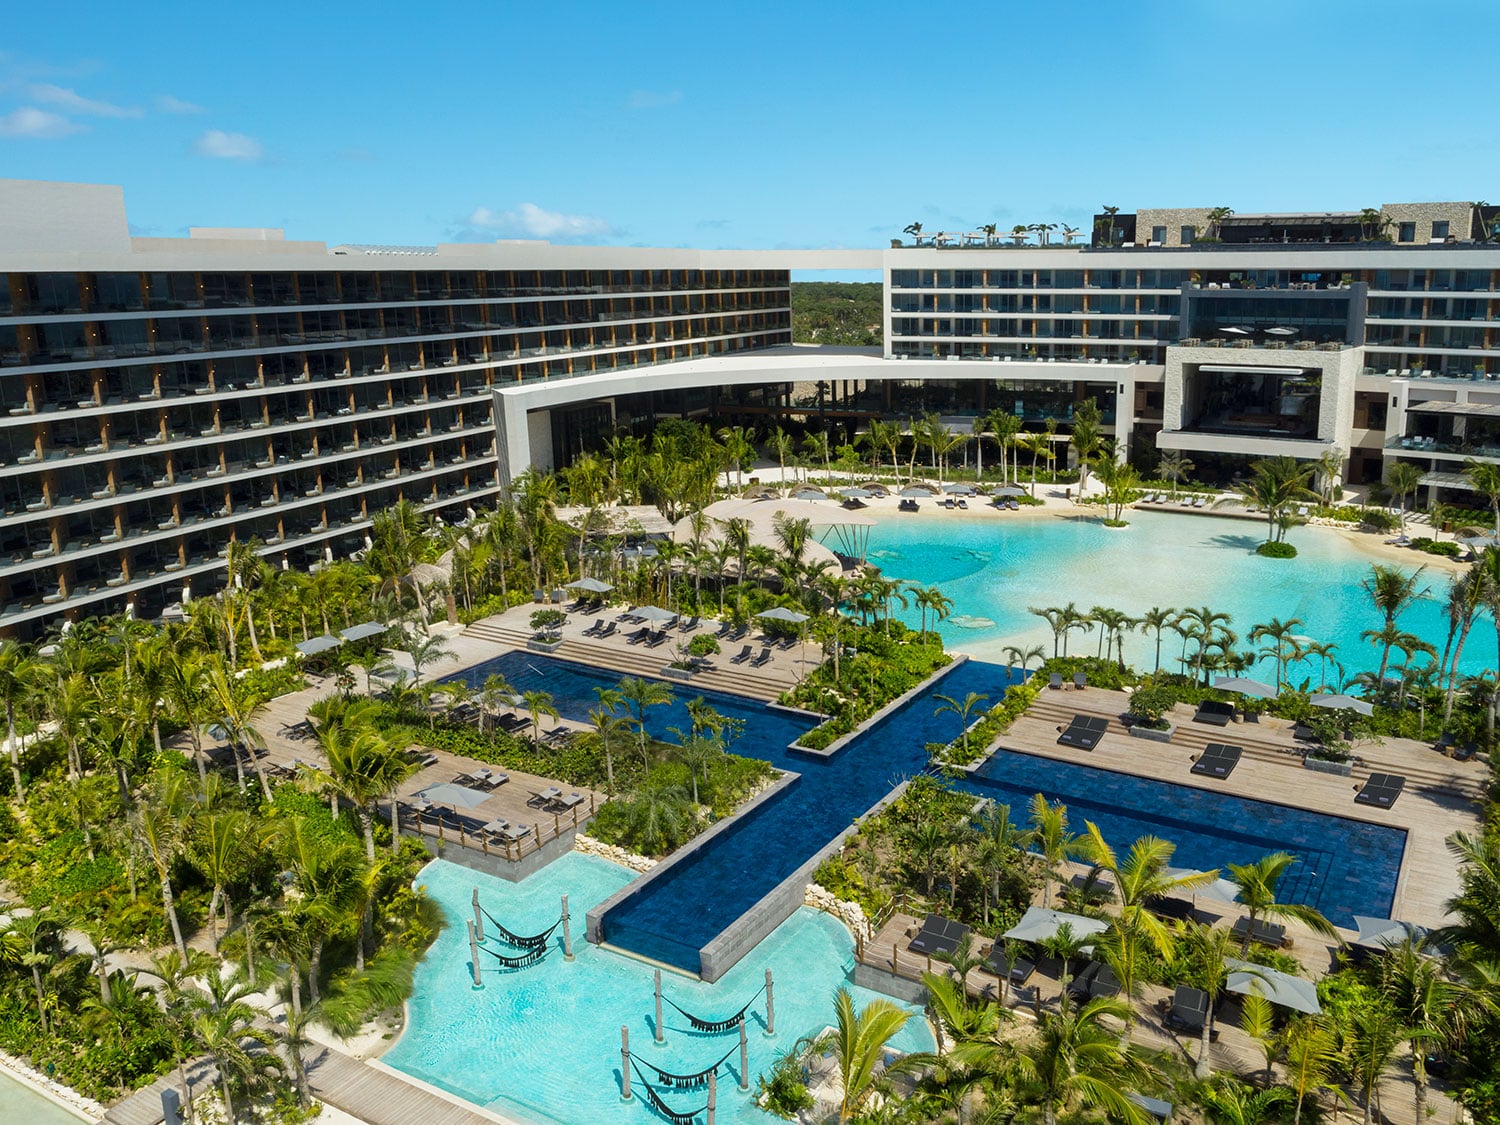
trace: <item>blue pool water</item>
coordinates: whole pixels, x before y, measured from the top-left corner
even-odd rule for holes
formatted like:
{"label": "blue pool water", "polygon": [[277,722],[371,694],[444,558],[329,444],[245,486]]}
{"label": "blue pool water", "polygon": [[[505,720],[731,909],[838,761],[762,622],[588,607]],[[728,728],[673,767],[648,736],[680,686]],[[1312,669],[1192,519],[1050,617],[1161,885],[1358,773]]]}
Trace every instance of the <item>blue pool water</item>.
{"label": "blue pool water", "polygon": [[1117,853],[1141,836],[1154,835],[1176,844],[1172,865],[1204,870],[1253,861],[1273,851],[1286,850],[1299,858],[1278,887],[1278,899],[1314,906],[1337,925],[1353,928],[1353,913],[1389,917],[1406,840],[1405,830],[1172,784],[1001,749],[975,774],[957,787],[1011,806],[1014,820],[1024,820],[1031,797],[1038,792],[1067,806],[1070,832],[1081,833],[1092,820]]}
{"label": "blue pool water", "polygon": [[[882,521],[869,532],[869,558],[889,577],[939,587],[953,602],[952,615],[937,627],[950,647],[1000,661],[1004,645],[1043,645],[1050,656],[1054,642],[1049,627],[1027,609],[1076,603],[1081,611],[1100,604],[1137,616],[1151,607],[1209,607],[1231,614],[1241,650],[1252,647],[1247,637],[1253,625],[1273,619],[1301,618],[1297,633],[1339,646],[1334,657],[1352,673],[1378,666],[1379,650],[1359,635],[1381,623],[1360,585],[1376,558],[1326,528],[1293,529],[1289,537],[1300,553],[1296,561],[1264,559],[1252,552],[1264,538],[1262,525],[1244,520],[1137,510],[1129,514],[1130,528],[1110,531],[1094,516],[972,518],[961,512],[920,513]],[[1421,579],[1430,592],[1401,616],[1400,626],[1442,649],[1447,632],[1442,612],[1448,573],[1432,565]],[[1475,673],[1493,665],[1494,635],[1487,623],[1475,630],[1464,653],[1463,670]],[[1125,659],[1149,672],[1155,661],[1155,637],[1138,632],[1127,635]],[[1098,632],[1071,635],[1069,652],[1094,655],[1100,642]],[[1176,670],[1181,641],[1168,630],[1162,643],[1163,666]],[[1315,658],[1289,670],[1294,683],[1310,677],[1315,690],[1321,673]],[[922,617],[914,607],[899,611],[902,620],[915,627]],[[1275,675],[1270,660],[1264,660],[1253,674],[1265,679]],[[1424,556],[1413,554],[1412,571]]]}
{"label": "blue pool water", "polygon": [[[628,1027],[632,1050],[664,1070],[696,1073],[736,1047],[719,1079],[718,1119],[742,1125],[772,1121],[752,1104],[757,1077],[801,1036],[816,1034],[833,1021],[832,995],[853,965],[852,941],[843,926],[828,915],[800,909],[714,985],[665,972],[663,994],[698,1016],[713,1019],[732,1016],[761,989],[767,967],[775,980],[776,1035],[765,1036],[765,998],[755,999],[747,1015],[750,1093],[739,1092],[738,1035],[697,1035],[667,1006],[663,1046],[653,1044],[653,980],[650,966],[582,941],[583,914],[631,879],[630,872],[599,859],[571,853],[517,885],[441,861],[430,864],[416,880],[442,908],[449,924],[419,965],[405,1033],[384,1057],[384,1063],[478,1105],[538,1125],[589,1122],[655,1125],[660,1122],[638,1093],[632,1103],[619,1102],[620,1028]],[[475,885],[485,909],[514,932],[539,933],[558,919],[561,894],[569,894],[576,961],[564,961],[559,930],[542,963],[513,973],[484,972],[485,988],[472,990],[465,923]],[[901,1050],[931,1050],[933,1043],[918,1013],[893,1042]],[[701,1090],[662,1091],[663,1099],[676,1110],[698,1110],[707,1098]],[[860,1008],[876,996],[851,987]]]}
{"label": "blue pool water", "polygon": [[[904,779],[922,770],[927,763],[926,742],[955,738],[959,730],[953,715],[934,716],[936,693],[960,699],[973,690],[997,702],[1012,679],[1008,668],[973,661],[961,664],[880,723],[860,733],[831,758],[789,751],[788,743],[812,723],[804,717],[769,710],[758,703],[718,693],[701,692],[716,709],[746,719],[745,735],[731,749],[802,775],[774,797],[744,815],[673,868],[612,908],[603,918],[604,938],[613,945],[697,973],[700,967],[699,950]],[[594,700],[592,684],[613,684],[611,677],[576,664],[514,652],[471,671],[477,682],[496,669],[523,691],[536,687],[553,692],[560,712],[582,718]],[[681,691],[675,708],[659,708],[647,718],[651,732],[664,735],[671,726],[687,727]]]}

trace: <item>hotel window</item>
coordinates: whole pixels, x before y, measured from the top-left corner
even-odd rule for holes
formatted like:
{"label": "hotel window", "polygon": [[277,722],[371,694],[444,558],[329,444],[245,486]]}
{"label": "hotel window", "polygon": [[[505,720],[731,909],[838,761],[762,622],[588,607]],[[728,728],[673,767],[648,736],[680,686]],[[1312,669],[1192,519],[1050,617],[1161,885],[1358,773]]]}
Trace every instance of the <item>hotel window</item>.
{"label": "hotel window", "polygon": [[1415,236],[1416,226],[1415,222],[1401,222],[1398,228],[1398,241],[1402,243],[1410,243],[1415,241]]}
{"label": "hotel window", "polygon": [[1153,226],[1151,229],[1151,243],[1160,245],[1165,243],[1166,239],[1167,228],[1164,226]]}
{"label": "hotel window", "polygon": [[1450,225],[1449,221],[1433,221],[1431,229],[1432,231],[1431,236],[1433,240],[1445,240],[1449,237]]}
{"label": "hotel window", "polygon": [[1188,245],[1193,243],[1195,239],[1197,231],[1197,227],[1190,225],[1183,225],[1180,230],[1180,240],[1183,245]]}

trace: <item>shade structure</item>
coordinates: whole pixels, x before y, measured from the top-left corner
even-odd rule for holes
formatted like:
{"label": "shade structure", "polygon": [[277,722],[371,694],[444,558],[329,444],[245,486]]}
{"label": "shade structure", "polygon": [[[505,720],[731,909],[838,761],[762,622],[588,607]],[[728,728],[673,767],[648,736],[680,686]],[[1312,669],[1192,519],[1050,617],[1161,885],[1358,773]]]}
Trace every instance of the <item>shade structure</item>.
{"label": "shade structure", "polygon": [[1241,336],[1250,334],[1251,330],[1247,328],[1238,326],[1227,326],[1219,329],[1221,333]]}
{"label": "shade structure", "polygon": [[794,492],[792,498],[796,500],[811,501],[825,501],[829,499],[827,495],[820,489],[803,487]]}
{"label": "shade structure", "polygon": [[944,491],[952,495],[967,496],[975,495],[975,489],[972,485],[960,482],[951,484],[944,486]]}
{"label": "shade structure", "polygon": [[770,610],[755,615],[760,619],[778,621],[794,624],[799,624],[809,620],[809,616],[783,607],[776,607]]}
{"label": "shade structure", "polygon": [[1307,1014],[1318,1014],[1322,1011],[1314,983],[1270,968],[1226,957],[1225,964],[1229,971],[1226,987],[1229,991],[1244,995],[1259,995],[1276,1005]]}
{"label": "shade structure", "polygon": [[440,783],[422,791],[419,795],[431,803],[445,805],[452,807],[469,809],[476,807],[487,799],[489,794],[485,792],[454,783]]}
{"label": "shade structure", "polygon": [[391,627],[387,623],[369,621],[341,630],[339,634],[345,642],[352,642],[383,634]]}
{"label": "shade structure", "polygon": [[1365,716],[1373,716],[1373,705],[1361,699],[1343,694],[1315,694],[1310,697],[1311,705],[1326,709],[1335,710],[1348,709]]}
{"label": "shade structure", "polygon": [[1276,690],[1270,686],[1255,680],[1241,677],[1221,677],[1214,680],[1213,686],[1217,689],[1260,698],[1274,698],[1277,694]]}
{"label": "shade structure", "polygon": [[993,495],[1003,497],[1019,497],[1027,494],[1024,489],[1014,486],[1008,485],[992,491]]}
{"label": "shade structure", "polygon": [[590,577],[585,577],[566,584],[564,588],[597,594],[607,593],[615,588],[612,584]]}
{"label": "shade structure", "polygon": [[1425,937],[1428,931],[1423,927],[1412,923],[1392,919],[1355,915],[1354,919],[1358,928],[1358,936],[1349,944],[1374,952],[1383,952],[1392,946],[1402,945],[1408,938],[1414,941]]}
{"label": "shade structure", "polygon": [[931,498],[934,494],[930,489],[912,486],[912,487],[903,488],[898,495],[904,498]]}
{"label": "shade structure", "polygon": [[1086,937],[1104,932],[1108,927],[1107,923],[1099,919],[1038,907],[1030,907],[1016,925],[1002,935],[1004,938],[1030,942],[1043,942],[1055,937],[1062,926],[1067,925],[1074,937]]}
{"label": "shade structure", "polygon": [[654,606],[644,606],[633,611],[633,615],[642,620],[654,623],[660,623],[677,619],[678,614],[665,608]]}
{"label": "shade structure", "polygon": [[340,638],[329,634],[324,634],[299,643],[294,647],[302,656],[309,656],[328,651],[339,647],[343,642]]}
{"label": "shade structure", "polygon": [[[1197,886],[1175,888],[1167,893],[1176,897],[1189,895],[1223,903],[1234,903],[1238,901],[1239,886],[1228,880],[1217,876],[1211,881]],[[1162,870],[1162,875],[1172,879],[1181,879],[1206,874],[1196,869],[1168,867]]]}

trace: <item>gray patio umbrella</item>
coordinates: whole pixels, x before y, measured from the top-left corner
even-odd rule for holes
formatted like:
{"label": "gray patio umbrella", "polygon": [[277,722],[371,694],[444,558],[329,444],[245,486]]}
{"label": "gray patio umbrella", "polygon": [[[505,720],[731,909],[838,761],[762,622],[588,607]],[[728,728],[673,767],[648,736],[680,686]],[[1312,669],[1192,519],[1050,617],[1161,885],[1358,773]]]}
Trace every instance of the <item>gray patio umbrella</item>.
{"label": "gray patio umbrella", "polygon": [[1251,679],[1240,677],[1221,677],[1214,680],[1213,687],[1217,689],[1260,698],[1273,698],[1278,694],[1272,686]]}
{"label": "gray patio umbrella", "polygon": [[802,488],[793,493],[793,499],[802,500],[808,500],[825,501],[829,498],[825,493],[818,489],[814,488]]}
{"label": "gray patio umbrella", "polygon": [[1425,937],[1428,931],[1423,927],[1412,923],[1392,919],[1355,915],[1354,919],[1358,928],[1358,935],[1350,944],[1374,952],[1383,952],[1391,946],[1400,945],[1409,938],[1415,940]]}
{"label": "gray patio umbrella", "polygon": [[294,647],[301,655],[308,656],[320,653],[339,647],[343,642],[340,638],[329,634],[324,634],[299,643]]}
{"label": "gray patio umbrella", "polygon": [[1497,540],[1492,536],[1486,535],[1484,536],[1475,536],[1459,539],[1460,544],[1477,553],[1489,547],[1497,545]]}
{"label": "gray patio umbrella", "polygon": [[363,623],[341,630],[339,635],[347,642],[351,642],[382,634],[390,628],[388,624],[372,621]]}
{"label": "gray patio umbrella", "polygon": [[597,594],[607,593],[615,588],[612,584],[589,577],[585,577],[566,584],[564,588]]}
{"label": "gray patio umbrella", "polygon": [[807,615],[782,607],[776,607],[770,610],[755,615],[761,619],[779,621],[794,624],[800,624],[810,619]]}
{"label": "gray patio umbrella", "polygon": [[1308,1014],[1319,1014],[1322,1010],[1313,983],[1280,971],[1226,957],[1225,964],[1229,971],[1226,987],[1229,991],[1244,995],[1259,995],[1277,1005]]}
{"label": "gray patio umbrella", "polygon": [[1373,706],[1366,701],[1344,694],[1315,694],[1310,697],[1311,705],[1322,708],[1333,710],[1348,709],[1365,716],[1373,716]]}
{"label": "gray patio umbrella", "polygon": [[452,783],[441,783],[422,791],[419,795],[431,803],[445,805],[456,808],[470,809],[476,807],[489,797],[488,793],[461,785]]}
{"label": "gray patio umbrella", "polygon": [[929,489],[913,486],[902,489],[899,494],[901,497],[920,498],[930,498],[934,495]]}
{"label": "gray patio umbrella", "polygon": [[1024,489],[1014,486],[1008,485],[993,491],[993,495],[1003,497],[1019,497],[1027,494]]}
{"label": "gray patio umbrella", "polygon": [[953,495],[970,496],[975,494],[974,486],[961,482],[944,486],[944,491]]}
{"label": "gray patio umbrella", "polygon": [[[1200,897],[1213,901],[1227,904],[1238,902],[1239,887],[1232,882],[1221,877],[1216,877],[1213,881],[1199,886],[1174,888],[1169,894],[1175,897],[1189,896]],[[1163,875],[1172,879],[1177,879],[1204,874],[1199,870],[1168,867],[1162,870]]]}
{"label": "gray patio umbrella", "polygon": [[876,494],[868,489],[857,487],[843,488],[836,490],[839,496],[846,499],[868,499]]}
{"label": "gray patio umbrella", "polygon": [[1038,907],[1030,907],[1016,925],[1002,935],[1006,939],[1033,942],[1042,942],[1054,937],[1062,925],[1069,925],[1073,937],[1085,937],[1104,932],[1108,927],[1107,923],[1099,919]]}
{"label": "gray patio umbrella", "polygon": [[645,621],[653,623],[660,623],[675,620],[679,614],[665,608],[654,606],[645,606],[634,611],[635,616]]}
{"label": "gray patio umbrella", "polygon": [[1282,337],[1289,337],[1297,334],[1299,330],[1295,328],[1282,326],[1266,328],[1266,334]]}

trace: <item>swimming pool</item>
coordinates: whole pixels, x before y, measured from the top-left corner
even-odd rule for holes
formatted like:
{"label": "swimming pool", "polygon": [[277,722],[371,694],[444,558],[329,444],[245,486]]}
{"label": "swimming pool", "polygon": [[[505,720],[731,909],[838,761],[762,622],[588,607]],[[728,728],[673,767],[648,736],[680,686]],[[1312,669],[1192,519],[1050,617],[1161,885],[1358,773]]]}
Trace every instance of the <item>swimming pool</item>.
{"label": "swimming pool", "polygon": [[[720,1076],[717,1106],[721,1122],[760,1123],[772,1120],[752,1104],[756,1077],[801,1036],[815,1034],[833,1021],[832,997],[853,964],[852,940],[837,919],[805,908],[793,915],[715,985],[664,973],[663,994],[694,1014],[710,1019],[730,1017],[761,990],[767,967],[773,971],[776,1035],[764,1035],[765,998],[756,998],[747,1014],[750,1093],[739,1092],[738,1036],[696,1034],[666,1005],[665,1046],[653,1044],[653,970],[637,960],[589,945],[581,939],[583,914],[631,879],[631,873],[606,861],[573,853],[516,885],[436,860],[416,880],[441,907],[449,923],[419,965],[405,1033],[383,1058],[386,1064],[486,1108],[539,1125],[575,1125],[579,1122],[659,1123],[638,1092],[631,1104],[619,1101],[620,1028],[628,1027],[632,1051],[659,1067],[678,1073],[695,1073],[735,1048]],[[476,885],[484,908],[515,932],[538,933],[558,919],[561,894],[568,893],[576,960],[564,961],[559,930],[541,963],[506,975],[487,971],[483,990],[472,989],[465,924]],[[900,1050],[931,1050],[933,1042],[918,1012],[893,1042]],[[705,1091],[662,1091],[666,1103],[683,1112],[703,1106]],[[876,995],[851,987],[859,1007]]]}
{"label": "swimming pool", "polygon": [[[956,735],[953,717],[935,718],[933,695],[944,694],[960,699],[973,690],[997,702],[1013,679],[1009,668],[971,660],[956,667],[871,728],[862,731],[831,758],[790,751],[787,744],[813,723],[805,716],[769,709],[757,702],[720,693],[677,690],[677,703],[648,713],[648,729],[658,737],[674,738],[669,728],[688,726],[684,700],[701,693],[713,707],[746,721],[744,736],[730,748],[802,775],[769,800],[738,818],[731,826],[604,914],[604,939],[626,950],[696,973],[701,969],[700,950],[904,779],[922,771],[927,766],[926,742]],[[511,653],[470,670],[478,682],[497,669],[519,690],[538,688],[552,692],[559,710],[570,718],[583,718],[596,700],[591,687],[616,683],[613,676],[583,666],[527,653]]]}
{"label": "swimming pool", "polygon": [[1031,797],[1038,792],[1067,806],[1070,832],[1081,833],[1092,820],[1117,853],[1141,836],[1156,835],[1176,844],[1172,866],[1227,872],[1228,863],[1248,863],[1280,849],[1299,857],[1278,886],[1278,899],[1314,906],[1337,925],[1353,928],[1353,915],[1389,916],[1406,842],[1407,831],[1353,819],[1305,811],[1270,802],[1249,799],[1001,749],[975,774],[957,783],[957,787],[1011,806],[1013,820],[1024,821]]}
{"label": "swimming pool", "polygon": [[[1381,624],[1360,584],[1375,560],[1331,531],[1313,528],[1294,530],[1290,537],[1300,554],[1296,560],[1264,559],[1252,552],[1264,538],[1263,525],[1244,520],[1135,510],[1127,530],[1108,530],[1097,517],[973,517],[958,511],[884,518],[869,533],[869,556],[886,576],[938,587],[953,601],[952,615],[937,627],[950,648],[1001,661],[1004,646],[1041,644],[1052,654],[1052,632],[1029,608],[1075,604],[1083,612],[1098,604],[1137,616],[1153,606],[1180,608],[1204,606],[1232,615],[1240,651],[1251,647],[1248,636],[1253,625],[1273,619],[1301,618],[1297,633],[1339,646],[1335,656],[1351,673],[1378,666],[1379,650],[1359,635]],[[1442,648],[1447,631],[1442,609],[1447,587],[1446,573],[1433,567],[1422,578],[1430,593],[1401,615],[1400,627]],[[1490,666],[1495,650],[1487,622],[1476,632],[1464,654],[1463,669],[1474,673]],[[1126,661],[1149,672],[1155,660],[1155,636],[1135,631],[1126,637]],[[1100,642],[1098,633],[1071,635],[1069,653],[1094,655]],[[1182,640],[1167,630],[1162,645],[1163,666],[1176,670]],[[1319,682],[1319,663],[1314,659],[1290,669],[1292,680]],[[919,625],[919,610],[896,606],[903,622]],[[1274,675],[1272,662],[1264,659],[1253,674],[1267,680]]]}
{"label": "swimming pool", "polygon": [[5,1074],[0,1074],[0,1122],[25,1122],[29,1125],[75,1125],[88,1119],[81,1114],[71,1113],[52,1101]]}

